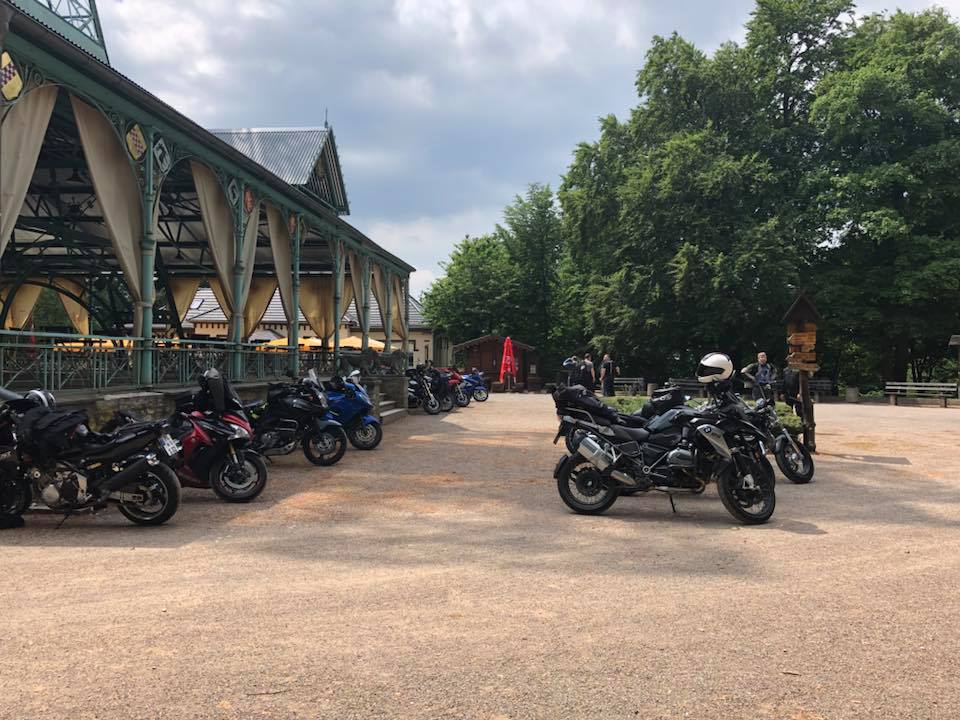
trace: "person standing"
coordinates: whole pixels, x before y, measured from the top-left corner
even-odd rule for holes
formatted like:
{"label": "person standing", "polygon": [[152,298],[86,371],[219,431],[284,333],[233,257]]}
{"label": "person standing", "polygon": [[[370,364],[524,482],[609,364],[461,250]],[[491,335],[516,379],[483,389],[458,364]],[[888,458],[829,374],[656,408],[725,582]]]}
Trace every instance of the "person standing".
{"label": "person standing", "polygon": [[751,395],[754,401],[766,396],[769,400],[774,398],[771,387],[776,378],[776,368],[768,362],[767,354],[762,351],[757,354],[757,361],[743,368],[740,373],[744,378],[746,388],[751,390]]}
{"label": "person standing", "polygon": [[575,355],[573,355],[563,362],[562,366],[567,373],[567,387],[579,384],[579,371],[580,363],[579,358]]}
{"label": "person standing", "polygon": [[583,368],[581,375],[581,383],[586,389],[592,393],[595,392],[596,376],[591,354],[587,353],[584,357]]}
{"label": "person standing", "polygon": [[607,397],[612,397],[615,395],[614,382],[615,376],[619,374],[619,368],[613,362],[609,354],[604,354],[601,369],[601,373],[600,378],[601,382],[602,394]]}

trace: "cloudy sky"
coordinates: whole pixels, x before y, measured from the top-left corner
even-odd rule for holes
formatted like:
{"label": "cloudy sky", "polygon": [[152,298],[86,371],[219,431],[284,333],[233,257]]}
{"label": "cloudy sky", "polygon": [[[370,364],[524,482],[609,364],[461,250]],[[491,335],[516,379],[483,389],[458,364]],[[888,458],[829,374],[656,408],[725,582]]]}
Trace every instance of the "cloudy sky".
{"label": "cloudy sky", "polygon": [[[636,101],[633,80],[652,35],[677,31],[707,51],[728,39],[740,39],[753,2],[747,0],[343,0],[100,0],[99,5],[112,65],[206,127],[310,126],[322,124],[326,111],[335,130],[352,210],[349,220],[376,241],[418,268],[411,286],[419,294],[440,271],[438,264],[461,237],[490,231],[506,205],[533,180],[557,186],[576,142],[596,138],[599,117],[612,112],[622,117]],[[921,0],[864,0],[860,11],[924,8],[932,4]],[[939,4],[960,17],[960,0],[942,0]]]}

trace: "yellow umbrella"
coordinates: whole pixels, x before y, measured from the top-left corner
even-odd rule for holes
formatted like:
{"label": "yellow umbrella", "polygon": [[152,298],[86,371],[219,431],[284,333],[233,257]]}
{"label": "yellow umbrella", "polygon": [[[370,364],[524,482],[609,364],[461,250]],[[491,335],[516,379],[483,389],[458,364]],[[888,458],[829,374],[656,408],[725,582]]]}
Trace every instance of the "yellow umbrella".
{"label": "yellow umbrella", "polygon": [[[323,348],[323,342],[318,338],[306,337],[299,339],[298,345],[301,350],[315,350]],[[284,348],[288,346],[288,340],[285,336],[268,342],[263,345],[276,348]]]}
{"label": "yellow umbrella", "polygon": [[[340,338],[340,347],[348,349],[362,349],[362,338],[357,336],[349,336]],[[368,347],[375,350],[380,351],[384,350],[385,344],[384,343],[371,338],[368,340]],[[330,345],[332,347],[332,339]]]}

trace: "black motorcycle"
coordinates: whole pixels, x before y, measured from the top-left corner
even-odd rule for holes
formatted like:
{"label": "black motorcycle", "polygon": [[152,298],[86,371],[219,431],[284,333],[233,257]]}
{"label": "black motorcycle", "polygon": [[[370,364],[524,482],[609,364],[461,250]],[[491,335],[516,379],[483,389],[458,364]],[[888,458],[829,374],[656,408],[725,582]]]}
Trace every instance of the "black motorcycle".
{"label": "black motorcycle", "polygon": [[[573,511],[584,514],[600,514],[610,508],[623,490],[676,492],[702,492],[708,482],[716,481],[722,502],[731,515],[747,525],[765,522],[773,515],[775,504],[775,485],[772,475],[755,459],[761,431],[741,417],[712,408],[692,408],[672,407],[650,417],[624,422],[621,416],[603,418],[597,430],[568,415],[563,416],[563,422],[586,431],[577,445],[577,452],[560,459],[554,473],[561,498]],[[558,410],[576,403],[574,395],[579,389],[560,387],[554,395]],[[720,397],[729,388],[717,382],[709,388],[715,397]],[[671,404],[673,400],[665,399],[661,405]],[[658,409],[652,405],[650,414]],[[558,431],[555,442],[562,436]]]}
{"label": "black motorcycle", "polygon": [[450,382],[451,377],[449,373],[444,372],[436,368],[428,368],[425,373],[425,377],[429,380],[431,392],[438,402],[442,412],[449,412],[453,410],[456,404],[456,400]]}
{"label": "black motorcycle", "polygon": [[245,410],[252,423],[254,431],[253,447],[266,456],[291,454],[300,444],[304,455],[311,463],[320,466],[330,466],[339,461],[346,451],[347,439],[343,426],[329,415],[329,404],[315,371],[311,369],[307,377],[288,384],[271,384],[268,388],[267,401],[246,404]]}
{"label": "black motorcycle", "polygon": [[764,433],[767,449],[773,453],[777,464],[783,475],[796,484],[806,484],[812,480],[814,473],[814,462],[810,453],[802,443],[797,441],[785,427],[775,409],[774,402],[766,395],[758,400],[754,408],[745,408],[745,413],[749,420]]}
{"label": "black motorcycle", "polygon": [[58,410],[50,393],[36,390],[23,396],[2,389],[0,398],[0,462],[5,481],[0,513],[20,515],[33,503],[42,504],[52,510],[67,515],[81,511],[98,511],[113,503],[128,520],[139,525],[159,525],[170,519],[180,507],[181,485],[167,463],[180,452],[180,445],[171,436],[167,422],[136,423],[124,427],[114,434],[95,433],[88,428],[86,411]]}
{"label": "black motorcycle", "polygon": [[432,392],[430,378],[427,377],[423,365],[407,369],[406,374],[408,381],[408,408],[422,407],[428,415],[435,415],[441,412],[440,402]]}

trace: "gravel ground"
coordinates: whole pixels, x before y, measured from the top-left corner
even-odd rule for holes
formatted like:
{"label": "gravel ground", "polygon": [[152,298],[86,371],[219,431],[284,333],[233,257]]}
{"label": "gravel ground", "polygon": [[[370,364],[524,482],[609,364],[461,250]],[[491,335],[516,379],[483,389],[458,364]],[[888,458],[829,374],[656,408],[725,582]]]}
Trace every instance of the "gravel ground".
{"label": "gravel ground", "polygon": [[960,455],[957,451],[960,410],[820,404],[816,480],[806,487],[778,481],[778,507],[771,524],[751,529],[734,524],[711,487],[702,497],[680,496],[675,516],[665,495],[621,499],[605,517],[578,517],[563,507],[550,474],[561,451],[549,443],[556,425],[550,396],[495,396],[488,402],[433,419],[419,414],[386,429],[382,448],[368,453],[352,450],[335,468],[312,468],[297,454],[275,462],[265,495],[249,506],[224,505],[202,491],[186,490],[184,507],[169,525],[151,530],[129,526],[117,512],[70,520],[57,531],[58,517],[29,515],[27,528],[0,534],[0,597],[5,629],[0,646],[0,718],[223,718],[693,718],[815,720],[960,717]]}

